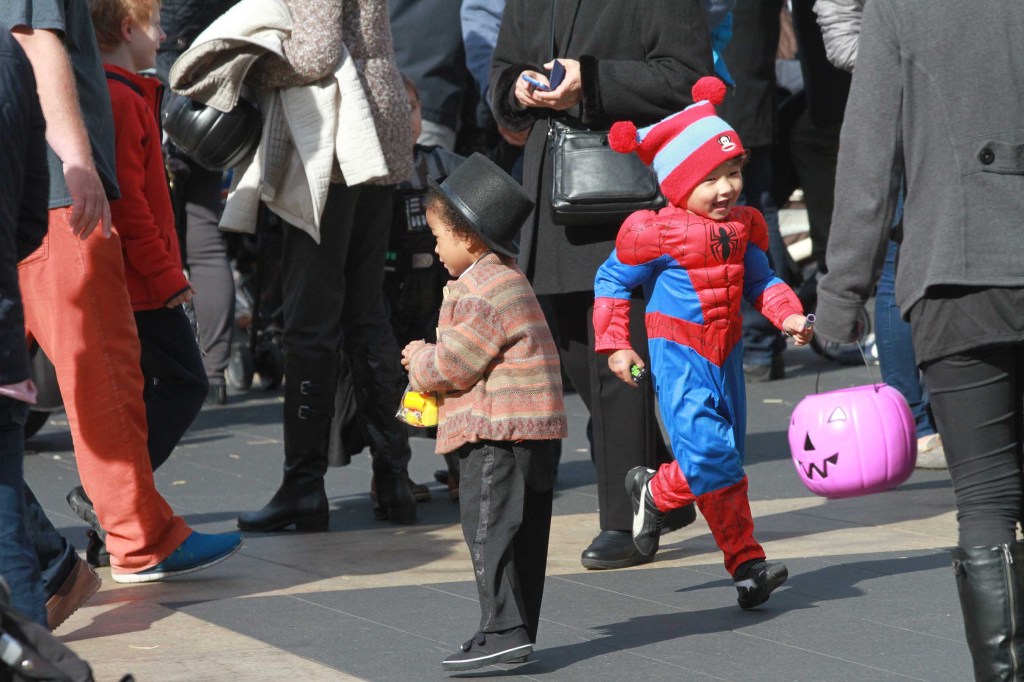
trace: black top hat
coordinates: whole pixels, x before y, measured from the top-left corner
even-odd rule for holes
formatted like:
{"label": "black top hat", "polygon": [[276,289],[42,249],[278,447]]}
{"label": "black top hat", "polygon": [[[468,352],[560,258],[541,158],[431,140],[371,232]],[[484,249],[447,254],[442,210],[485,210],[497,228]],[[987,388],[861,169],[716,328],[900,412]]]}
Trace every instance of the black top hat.
{"label": "black top hat", "polygon": [[520,250],[513,240],[533,209],[534,204],[519,184],[486,157],[478,153],[474,153],[462,163],[440,184],[428,177],[429,185],[438,190],[458,210],[491,250],[513,258],[518,256]]}

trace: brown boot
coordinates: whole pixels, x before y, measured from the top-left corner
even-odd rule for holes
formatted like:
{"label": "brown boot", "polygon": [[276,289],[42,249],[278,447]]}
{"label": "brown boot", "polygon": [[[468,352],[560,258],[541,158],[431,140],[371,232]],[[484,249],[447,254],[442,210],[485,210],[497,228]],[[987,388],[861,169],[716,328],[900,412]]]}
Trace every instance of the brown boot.
{"label": "brown boot", "polygon": [[51,631],[55,630],[61,625],[97,591],[101,584],[101,580],[83,559],[76,557],[75,563],[67,577],[55,593],[46,601],[47,619]]}

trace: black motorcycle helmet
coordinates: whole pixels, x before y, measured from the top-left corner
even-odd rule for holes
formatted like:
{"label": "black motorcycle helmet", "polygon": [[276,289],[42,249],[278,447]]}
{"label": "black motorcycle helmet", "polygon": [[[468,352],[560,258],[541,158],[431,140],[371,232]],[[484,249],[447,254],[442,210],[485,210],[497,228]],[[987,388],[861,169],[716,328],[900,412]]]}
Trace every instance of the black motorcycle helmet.
{"label": "black motorcycle helmet", "polygon": [[214,171],[224,171],[237,165],[253,152],[259,142],[262,128],[261,115],[249,101],[240,98],[232,111],[226,113],[184,96],[176,96],[165,111],[164,130],[171,142],[202,167]]}

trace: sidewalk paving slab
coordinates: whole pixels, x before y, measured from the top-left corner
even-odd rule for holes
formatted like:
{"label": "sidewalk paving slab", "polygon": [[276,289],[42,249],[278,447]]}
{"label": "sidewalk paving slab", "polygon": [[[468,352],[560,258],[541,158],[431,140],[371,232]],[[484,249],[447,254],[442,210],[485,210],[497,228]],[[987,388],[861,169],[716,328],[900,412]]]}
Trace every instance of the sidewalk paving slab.
{"label": "sidewalk paving slab", "polygon": [[[597,531],[595,477],[585,436],[586,412],[577,396],[566,397],[571,426],[559,470],[544,606],[537,650],[526,665],[498,665],[452,676],[441,671],[440,661],[476,630],[479,614],[467,551],[458,524],[458,508],[431,476],[444,462],[432,453],[433,441],[413,438],[412,478],[429,484],[435,499],[419,506],[419,524],[400,528],[374,519],[369,494],[370,458],[358,455],[349,467],[328,472],[332,532],[249,534],[239,555],[209,570],[164,583],[115,585],[104,568],[102,590],[56,633],[93,666],[98,680],[116,680],[129,671],[139,680],[373,680],[518,679],[596,682],[607,680],[968,680],[972,674],[948,551],[957,538],[950,479],[945,471],[918,471],[897,490],[848,500],[824,500],[809,493],[796,477],[784,432],[793,406],[819,382],[824,390],[869,382],[866,369],[826,363],[807,349],[787,350],[787,379],[748,387],[749,410],[747,468],[756,533],[772,560],[785,561],[790,580],[759,609],[744,612],[704,520],[665,536],[654,563],[618,571],[585,571],[578,558]],[[281,468],[281,391],[232,393],[226,407],[205,409],[167,464],[156,475],[158,486],[177,511],[202,532],[232,531],[237,513],[263,505],[277,487]],[[78,480],[65,419],[57,414],[28,445],[25,474],[54,524],[82,551],[86,528],[70,511],[62,498]]]}

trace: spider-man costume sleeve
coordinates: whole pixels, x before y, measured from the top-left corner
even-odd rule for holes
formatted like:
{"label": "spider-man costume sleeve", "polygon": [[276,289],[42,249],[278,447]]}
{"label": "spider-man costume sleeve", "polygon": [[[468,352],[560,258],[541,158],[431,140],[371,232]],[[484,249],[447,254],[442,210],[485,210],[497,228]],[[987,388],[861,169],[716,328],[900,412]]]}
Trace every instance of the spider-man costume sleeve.
{"label": "spider-man costume sleeve", "polygon": [[596,351],[609,353],[618,350],[631,348],[629,329],[630,296],[633,289],[647,281],[655,267],[654,262],[662,255],[661,240],[661,227],[655,219],[656,215],[653,211],[639,211],[628,217],[620,229],[613,252],[599,269],[595,277],[595,299],[593,315]]}
{"label": "spider-man costume sleeve", "polygon": [[751,208],[743,208],[742,213],[749,226],[749,240],[744,258],[744,297],[777,327],[781,329],[786,318],[790,316],[803,314],[803,307],[796,295],[790,287],[780,280],[770,266],[767,255],[768,245],[768,235],[766,222],[760,212]]}

